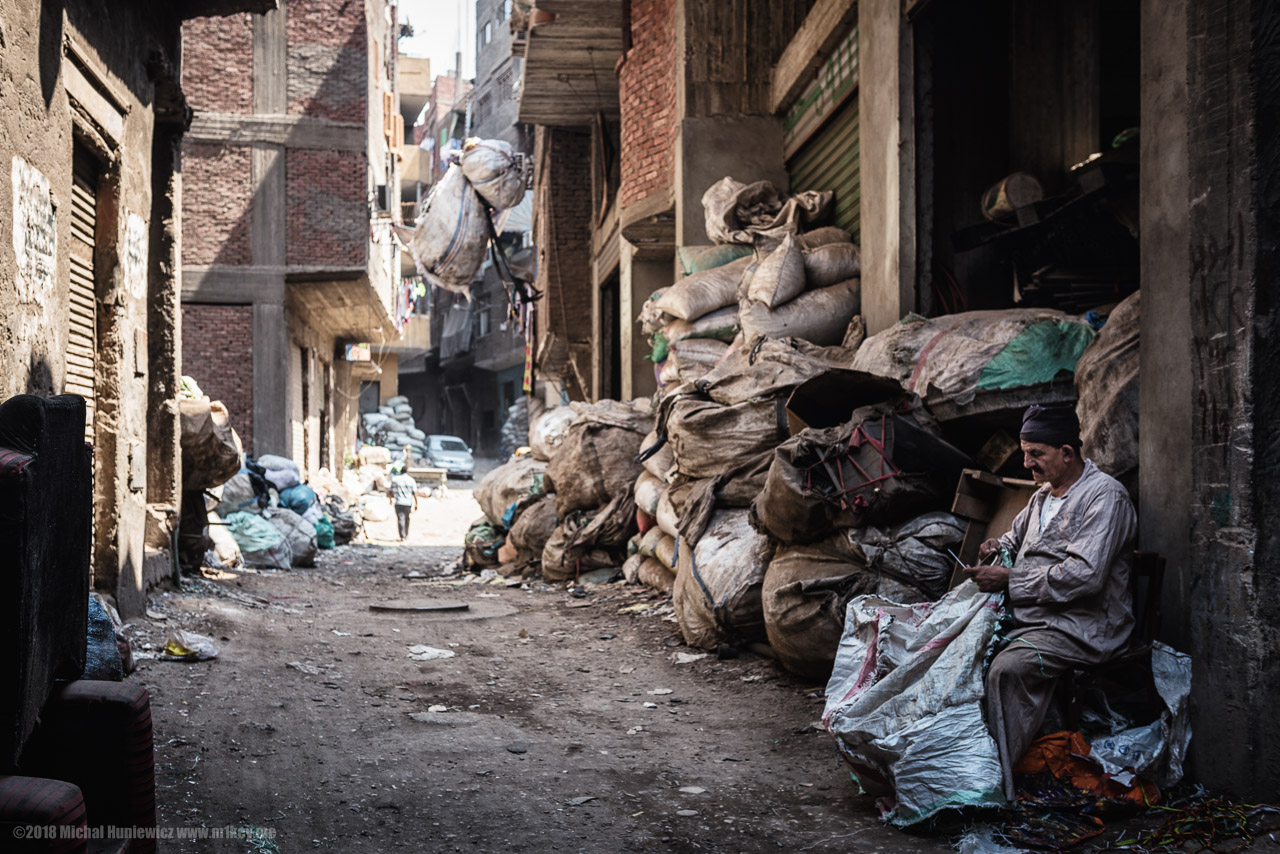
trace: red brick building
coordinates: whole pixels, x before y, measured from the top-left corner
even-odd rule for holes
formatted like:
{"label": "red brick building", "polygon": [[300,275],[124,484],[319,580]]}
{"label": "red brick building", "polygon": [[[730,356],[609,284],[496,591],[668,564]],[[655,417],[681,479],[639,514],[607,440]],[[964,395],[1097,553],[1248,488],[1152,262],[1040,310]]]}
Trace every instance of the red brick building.
{"label": "red brick building", "polygon": [[390,225],[399,219],[398,163],[404,136],[396,95],[397,29],[395,5],[385,0],[291,0],[263,16],[238,15],[188,22],[183,31],[183,86],[195,116],[183,145],[183,368],[209,394],[226,402],[249,453],[290,456],[306,470],[341,467],[345,451],[353,448],[359,379],[345,356],[345,344],[394,340],[398,334],[395,293],[400,273]]}

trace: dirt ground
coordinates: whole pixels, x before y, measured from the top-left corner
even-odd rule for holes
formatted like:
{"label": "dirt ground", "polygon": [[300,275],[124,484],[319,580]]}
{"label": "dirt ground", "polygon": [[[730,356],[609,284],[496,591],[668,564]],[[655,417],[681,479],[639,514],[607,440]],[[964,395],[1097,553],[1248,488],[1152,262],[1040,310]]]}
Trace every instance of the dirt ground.
{"label": "dirt ground", "polygon": [[[465,527],[481,513],[464,484],[442,500],[426,499],[414,517],[410,545],[395,544],[394,519],[367,526],[374,542],[324,553],[316,569],[222,574],[152,598],[151,615],[132,628],[134,648],[153,653],[176,626],[214,636],[222,649],[217,659],[196,664],[143,659],[135,676],[153,695],[160,826],[271,827],[279,851],[727,851],[950,850],[946,840],[919,840],[880,825],[870,800],[858,797],[826,734],[818,730],[822,688],[797,682],[765,659],[672,661],[682,647],[668,602],[620,583],[592,586],[584,599],[537,583],[528,588],[402,577],[412,572],[433,576],[456,561]],[[375,612],[369,606],[388,600],[426,598],[469,606],[459,612]],[[242,841],[168,842],[166,850],[215,851],[254,850]],[[408,647],[420,644],[453,652],[454,658],[411,661]],[[649,604],[650,612],[619,614],[620,608]]]}
{"label": "dirt ground", "polygon": [[[167,842],[163,851],[578,852],[952,851],[950,838],[900,832],[880,824],[872,799],[858,795],[827,734],[821,730],[822,686],[804,684],[757,655],[677,663],[682,646],[668,600],[622,583],[591,585],[584,599],[540,583],[514,587],[463,576],[441,579],[461,554],[462,534],[480,512],[465,482],[441,499],[423,499],[406,545],[397,543],[394,517],[366,525],[372,542],[323,553],[317,568],[280,572],[221,573],[152,598],[148,619],[134,622],[133,645],[144,656],[157,652],[171,629],[184,628],[213,636],[222,649],[217,659],[196,664],[143,659],[134,677],[152,692],[160,826],[270,828],[276,848],[231,841]],[[432,600],[468,610],[399,613],[370,609],[391,600]],[[446,651],[453,657],[417,661],[408,657],[415,644]]]}

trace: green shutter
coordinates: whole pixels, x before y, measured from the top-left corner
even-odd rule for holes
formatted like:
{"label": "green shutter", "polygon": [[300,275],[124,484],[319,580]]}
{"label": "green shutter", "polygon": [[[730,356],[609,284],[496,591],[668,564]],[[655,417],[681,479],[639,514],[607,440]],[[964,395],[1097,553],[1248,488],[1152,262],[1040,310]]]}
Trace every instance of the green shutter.
{"label": "green shutter", "polygon": [[855,95],[847,99],[823,126],[806,141],[787,161],[792,193],[813,190],[831,190],[835,192],[833,224],[845,229],[853,234],[855,241],[859,240],[860,203],[858,99]]}

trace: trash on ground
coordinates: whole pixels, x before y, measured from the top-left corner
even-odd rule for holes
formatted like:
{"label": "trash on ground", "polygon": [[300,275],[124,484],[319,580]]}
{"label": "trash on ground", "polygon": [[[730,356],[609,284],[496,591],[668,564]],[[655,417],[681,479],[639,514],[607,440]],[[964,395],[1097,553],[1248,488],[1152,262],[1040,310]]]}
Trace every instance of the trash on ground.
{"label": "trash on ground", "polygon": [[413,660],[420,661],[426,661],[450,658],[456,656],[455,651],[440,649],[424,645],[414,645],[407,648],[409,651],[408,657]]}
{"label": "trash on ground", "polygon": [[166,642],[161,656],[163,660],[192,661],[210,660],[219,656],[220,649],[213,638],[184,630],[178,629],[172,632]]}

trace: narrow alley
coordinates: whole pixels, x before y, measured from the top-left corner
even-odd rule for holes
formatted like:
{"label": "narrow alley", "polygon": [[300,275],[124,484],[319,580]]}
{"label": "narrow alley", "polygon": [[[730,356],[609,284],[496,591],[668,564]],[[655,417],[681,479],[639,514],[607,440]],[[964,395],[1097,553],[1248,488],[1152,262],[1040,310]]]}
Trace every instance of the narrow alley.
{"label": "narrow alley", "polygon": [[[914,840],[881,825],[869,800],[859,798],[820,723],[823,685],[805,684],[753,653],[725,661],[681,644],[669,601],[650,590],[618,583],[585,585],[582,599],[556,586],[451,573],[466,526],[480,511],[465,487],[415,513],[413,541],[433,545],[390,545],[395,523],[370,524],[375,542],[324,552],[316,569],[225,573],[185,581],[182,591],[156,596],[132,643],[158,649],[171,629],[179,626],[215,637],[222,651],[206,663],[142,660],[133,679],[146,685],[153,698],[160,826],[273,828],[280,850],[377,851],[837,851],[892,846],[896,851],[949,851],[947,838]],[[395,602],[467,608],[459,611],[374,611],[380,604]],[[416,644],[447,651],[453,657],[419,662],[408,657]],[[210,840],[174,850],[227,851]]]}

